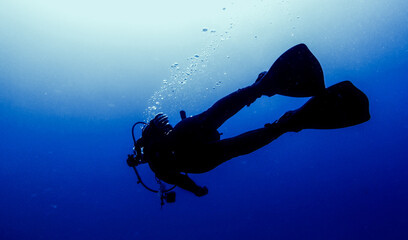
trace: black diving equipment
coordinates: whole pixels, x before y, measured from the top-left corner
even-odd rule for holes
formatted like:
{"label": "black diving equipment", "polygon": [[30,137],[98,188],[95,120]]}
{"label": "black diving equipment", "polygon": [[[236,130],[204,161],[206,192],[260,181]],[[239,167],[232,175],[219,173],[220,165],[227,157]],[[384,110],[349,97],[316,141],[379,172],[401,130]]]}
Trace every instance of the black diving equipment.
{"label": "black diving equipment", "polygon": [[335,129],[353,126],[370,120],[369,101],[366,95],[349,81],[344,81],[327,88],[324,93],[311,98],[301,107],[293,111],[290,121],[291,125],[298,129]]}
{"label": "black diving equipment", "polygon": [[[132,136],[134,144],[133,150],[133,154],[128,154],[127,162],[128,166],[133,168],[138,180],[137,183],[140,184],[148,190],[155,193],[159,193],[161,202],[161,206],[163,206],[165,202],[170,203],[174,203],[176,199],[176,193],[172,190],[177,186],[175,185],[170,188],[167,190],[165,184],[160,181],[160,179],[156,178],[157,183],[160,185],[159,190],[156,190],[148,186],[143,182],[141,177],[136,167],[147,162],[143,157],[143,136],[136,141],[134,134],[134,129],[137,125],[142,124],[146,127],[145,128],[149,127],[149,124],[142,122],[136,122],[132,127]],[[162,114],[158,114],[159,118],[154,118],[160,122],[162,126],[168,128],[169,124],[166,116]]]}
{"label": "black diving equipment", "polygon": [[262,79],[256,81],[264,81],[268,82],[266,89],[274,89],[268,96],[273,96],[272,92],[276,94],[293,97],[309,97],[319,95],[325,91],[325,87],[323,71],[319,62],[305,44],[298,44],[285,52],[274,62],[267,73],[262,76]]}

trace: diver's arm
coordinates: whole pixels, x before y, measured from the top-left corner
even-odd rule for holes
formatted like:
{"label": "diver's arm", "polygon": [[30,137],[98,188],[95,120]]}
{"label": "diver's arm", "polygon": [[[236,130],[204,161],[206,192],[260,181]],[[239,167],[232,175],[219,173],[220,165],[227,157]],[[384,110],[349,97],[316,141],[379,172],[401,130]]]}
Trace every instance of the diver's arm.
{"label": "diver's arm", "polygon": [[184,189],[193,193],[197,196],[203,196],[207,194],[209,190],[205,187],[201,187],[196,184],[193,180],[186,175],[179,173],[174,173],[172,174],[166,174],[165,176],[161,176],[161,179],[168,183],[177,185],[178,186]]}

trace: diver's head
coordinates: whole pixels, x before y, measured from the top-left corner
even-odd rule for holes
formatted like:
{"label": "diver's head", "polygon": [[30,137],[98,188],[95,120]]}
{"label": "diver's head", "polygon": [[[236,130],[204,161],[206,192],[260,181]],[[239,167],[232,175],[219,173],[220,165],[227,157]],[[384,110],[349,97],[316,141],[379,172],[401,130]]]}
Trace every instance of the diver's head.
{"label": "diver's head", "polygon": [[173,129],[173,127],[169,124],[168,117],[161,113],[156,115],[154,119],[153,119],[144,127],[142,131],[142,135],[141,139],[139,139],[145,153],[150,151],[161,144],[166,139],[169,134]]}
{"label": "diver's head", "polygon": [[173,128],[169,123],[168,116],[161,113],[159,113],[148,123],[145,127],[142,132],[142,138],[144,139],[160,137],[160,136],[167,135],[173,130]]}
{"label": "diver's head", "polygon": [[[166,140],[167,135],[173,130],[173,127],[169,124],[168,117],[161,113],[155,116],[148,124],[144,122],[138,122],[133,125],[132,130],[132,135],[134,142],[134,154],[128,156],[128,165],[131,166],[137,166],[137,165],[149,162],[149,158]],[[134,131],[135,126],[139,124],[144,124],[145,126],[142,130],[142,136],[137,140],[135,140]]]}

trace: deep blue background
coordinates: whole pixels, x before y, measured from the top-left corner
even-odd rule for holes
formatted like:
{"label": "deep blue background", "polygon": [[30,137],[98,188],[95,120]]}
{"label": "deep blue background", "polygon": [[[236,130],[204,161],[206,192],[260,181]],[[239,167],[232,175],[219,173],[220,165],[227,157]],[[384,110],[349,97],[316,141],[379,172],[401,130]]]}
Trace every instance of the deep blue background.
{"label": "deep blue background", "polygon": [[[351,1],[333,1],[333,6],[319,1],[279,1],[246,3],[239,1],[192,5],[182,1],[158,7],[122,1],[120,6],[103,2],[101,8],[93,8],[92,1],[76,9],[76,1],[56,3],[41,1],[35,4],[21,0],[0,3],[0,28],[3,36],[0,41],[0,204],[0,239],[322,239],[408,239],[408,165],[407,160],[408,125],[407,98],[408,56],[407,2],[403,1],[364,4]],[[168,113],[173,124],[178,123],[178,110],[185,109],[189,115],[201,112],[222,96],[252,83],[259,72],[266,69],[283,51],[300,42],[305,42],[320,61],[324,70],[327,86],[343,80],[350,80],[369,96],[372,119],[367,123],[344,129],[319,131],[313,130],[285,134],[273,143],[251,154],[234,159],[208,173],[191,176],[196,182],[209,188],[209,195],[200,198],[177,188],[177,202],[160,209],[159,197],[136,184],[136,176],[124,161],[132,146],[130,129],[134,121],[146,120],[159,111]],[[307,100],[276,96],[272,98],[264,97],[229,120],[220,130],[227,138],[275,120],[286,111],[298,107]],[[148,183],[152,184],[153,177],[146,165],[139,169]]]}

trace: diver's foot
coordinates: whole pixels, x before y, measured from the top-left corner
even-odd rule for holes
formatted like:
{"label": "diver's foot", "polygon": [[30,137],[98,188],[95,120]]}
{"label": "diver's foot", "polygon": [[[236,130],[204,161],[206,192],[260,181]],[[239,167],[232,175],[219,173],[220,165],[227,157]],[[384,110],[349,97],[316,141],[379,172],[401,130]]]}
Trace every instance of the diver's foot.
{"label": "diver's foot", "polygon": [[253,85],[253,86],[257,88],[261,95],[264,95],[270,97],[276,94],[275,91],[272,90],[271,81],[272,83],[271,79],[264,78],[267,74],[269,72],[265,71],[263,72],[262,72],[258,75],[257,79]]}

